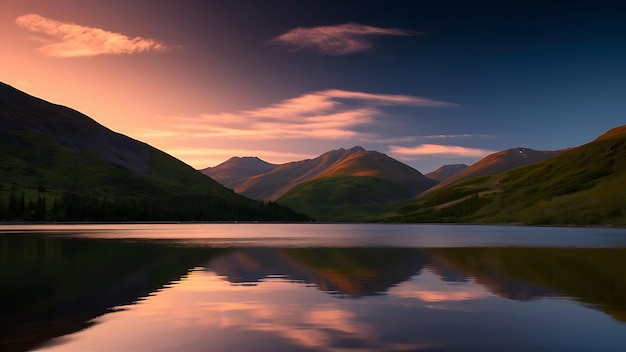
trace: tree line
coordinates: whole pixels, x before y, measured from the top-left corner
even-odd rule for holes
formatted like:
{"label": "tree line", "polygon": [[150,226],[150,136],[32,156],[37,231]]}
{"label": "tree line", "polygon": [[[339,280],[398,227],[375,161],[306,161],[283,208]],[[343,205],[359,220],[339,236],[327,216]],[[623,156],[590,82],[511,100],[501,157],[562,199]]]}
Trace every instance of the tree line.
{"label": "tree line", "polygon": [[272,202],[248,202],[227,200],[219,197],[204,195],[182,195],[153,198],[148,197],[120,199],[109,199],[64,191],[60,197],[40,195],[27,200],[23,192],[11,191],[5,201],[0,202],[0,220],[19,221],[86,221],[103,222],[126,221],[310,221],[306,215],[295,212],[291,208]]}

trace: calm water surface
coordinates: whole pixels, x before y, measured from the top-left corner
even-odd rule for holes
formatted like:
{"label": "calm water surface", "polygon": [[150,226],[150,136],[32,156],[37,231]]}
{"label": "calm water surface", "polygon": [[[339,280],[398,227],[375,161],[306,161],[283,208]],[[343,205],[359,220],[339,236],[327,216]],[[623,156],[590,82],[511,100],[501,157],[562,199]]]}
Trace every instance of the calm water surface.
{"label": "calm water surface", "polygon": [[0,351],[40,350],[45,351],[407,351],[626,351],[626,229],[547,228],[441,225],[152,224],[148,225],[40,225],[0,226]]}

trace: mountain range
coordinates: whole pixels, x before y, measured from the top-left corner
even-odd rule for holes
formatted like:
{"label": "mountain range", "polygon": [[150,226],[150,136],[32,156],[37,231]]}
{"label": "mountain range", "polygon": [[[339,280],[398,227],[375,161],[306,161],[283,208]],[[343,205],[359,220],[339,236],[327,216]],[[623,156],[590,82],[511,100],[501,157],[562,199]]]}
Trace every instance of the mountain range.
{"label": "mountain range", "polygon": [[314,158],[277,165],[252,157],[234,157],[219,165],[199,171],[165,153],[146,144],[110,130],[80,112],[36,98],[0,82],[0,220],[109,221],[148,220],[271,220],[308,221],[310,216],[321,221],[450,222],[517,223],[523,224],[626,225],[626,125],[614,128],[587,144],[566,150],[542,151],[519,147],[492,154],[472,165],[446,165],[426,175],[382,153],[358,147],[333,150]]}
{"label": "mountain range", "polygon": [[[538,151],[528,148],[523,148],[519,147],[506,150],[491,154],[468,167],[463,168],[457,172],[445,178],[441,178],[440,183],[424,192],[422,195],[428,194],[445,187],[456,182],[476,177],[493,175],[513,169],[522,166],[546,160],[560,154],[564,150],[550,151]],[[449,166],[443,166],[442,172]]]}
{"label": "mountain range", "polygon": [[219,165],[201,170],[204,173],[238,193],[255,199],[276,201],[324,221],[370,221],[384,218],[385,214],[393,213],[401,204],[417,197],[422,197],[456,182],[479,176],[492,175],[518,167],[548,159],[564,151],[537,151],[527,148],[516,148],[492,154],[469,166],[462,164],[445,165],[426,175],[382,153],[367,150],[358,146],[352,148],[333,150],[323,154],[316,158],[278,165],[268,163],[256,157],[234,157]]}
{"label": "mountain range", "polygon": [[546,160],[489,176],[476,177],[455,182],[420,197],[396,210],[396,215],[387,220],[391,221],[414,222],[465,222],[576,225],[626,225],[626,125],[610,130],[587,144],[567,150]]}
{"label": "mountain range", "polygon": [[[377,213],[392,202],[411,199],[437,183],[423,175],[418,171],[382,153],[366,150],[359,146],[353,148],[332,150],[315,158],[273,166],[257,158],[233,158],[215,167],[201,170],[207,175],[233,188],[235,192],[258,200],[276,201],[321,220],[344,221],[362,220],[370,214]],[[259,171],[255,176],[250,174]],[[263,172],[264,168],[270,171]]]}
{"label": "mountain range", "polygon": [[[257,158],[233,158],[215,167],[202,171],[220,182],[225,182],[237,192],[256,199],[273,200],[324,221],[448,222],[516,223],[525,224],[597,224],[626,225],[626,192],[618,185],[626,183],[626,151],[626,125],[609,131],[590,143],[579,147],[553,151],[540,151],[522,147],[513,148],[492,154],[471,165],[446,165],[426,175],[384,154],[358,147],[330,151],[316,158],[279,165],[269,164]],[[244,159],[248,166],[242,166]]]}
{"label": "mountain range", "polygon": [[305,219],[284,208],[274,204],[271,211],[266,205],[237,194],[179,160],[147,144],[112,131],[80,112],[36,98],[0,82],[0,201],[0,219],[39,220],[192,220],[279,219],[268,214],[274,212],[293,218]]}

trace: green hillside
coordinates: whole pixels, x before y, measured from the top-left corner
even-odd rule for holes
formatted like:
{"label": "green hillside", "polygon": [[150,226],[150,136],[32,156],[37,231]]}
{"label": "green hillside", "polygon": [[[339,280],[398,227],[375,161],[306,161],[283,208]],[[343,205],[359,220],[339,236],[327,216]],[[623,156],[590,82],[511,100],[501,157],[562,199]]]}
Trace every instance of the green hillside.
{"label": "green hillside", "polygon": [[319,220],[328,221],[369,221],[378,219],[379,215],[388,209],[390,200],[406,199],[411,196],[404,185],[396,183],[376,177],[368,176],[332,176],[315,179],[295,186],[277,200],[278,203],[286,205],[301,212],[305,213]]}
{"label": "green hillside", "polygon": [[100,221],[147,220],[304,220],[308,218],[276,204],[258,202],[237,194],[177,159],[144,143],[111,131],[80,112],[35,98],[0,82],[0,220],[47,220],[62,221],[79,220]]}
{"label": "green hillside", "polygon": [[514,169],[494,176],[480,177],[458,182],[412,202],[396,210],[396,214],[389,217],[388,221],[401,222],[469,222],[492,223],[512,223],[558,225],[626,225],[626,151],[626,125],[611,130],[588,144],[569,150],[558,156],[542,162]]}

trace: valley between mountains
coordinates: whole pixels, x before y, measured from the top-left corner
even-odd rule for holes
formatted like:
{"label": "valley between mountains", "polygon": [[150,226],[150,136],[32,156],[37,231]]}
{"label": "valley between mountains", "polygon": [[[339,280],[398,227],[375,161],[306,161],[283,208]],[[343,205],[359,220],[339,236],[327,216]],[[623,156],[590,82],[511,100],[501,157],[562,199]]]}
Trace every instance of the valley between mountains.
{"label": "valley between mountains", "polygon": [[626,225],[626,125],[614,128],[587,144],[565,150],[539,151],[522,146],[492,154],[472,165],[446,165],[426,175],[385,154],[360,147],[332,150],[315,158],[282,164],[272,164],[255,157],[234,157],[217,166],[196,170],[179,160],[151,146],[110,130],[77,111],[38,99],[0,82],[0,220],[27,221],[298,221],[504,223],[542,225]]}

